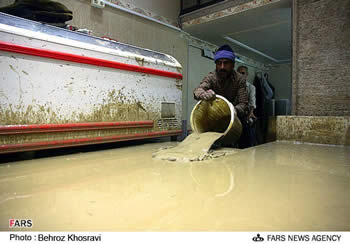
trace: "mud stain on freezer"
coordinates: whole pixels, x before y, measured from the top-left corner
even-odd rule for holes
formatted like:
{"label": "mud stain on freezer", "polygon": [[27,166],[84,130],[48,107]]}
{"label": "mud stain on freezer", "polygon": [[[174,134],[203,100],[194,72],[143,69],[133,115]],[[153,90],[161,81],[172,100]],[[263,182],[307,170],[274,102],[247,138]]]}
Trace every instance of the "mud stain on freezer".
{"label": "mud stain on freezer", "polygon": [[86,138],[93,137],[118,135],[138,133],[145,133],[153,131],[168,130],[177,130],[181,129],[181,123],[176,120],[176,123],[168,124],[160,118],[160,112],[149,104],[142,103],[131,94],[126,95],[123,90],[124,88],[117,90],[111,90],[106,94],[102,104],[94,105],[91,112],[71,112],[68,116],[64,116],[59,107],[55,109],[48,103],[42,105],[34,102],[30,105],[26,106],[21,104],[16,106],[11,104],[7,107],[0,107],[0,124],[9,125],[34,124],[56,124],[90,122],[140,121],[154,121],[154,128],[107,129],[101,130],[79,131],[74,131],[66,133],[56,132],[18,134],[14,136],[13,134],[0,136],[0,144],[15,144],[54,140],[60,140]]}
{"label": "mud stain on freezer", "polygon": [[30,124],[63,123],[78,122],[117,121],[150,120],[157,120],[159,117],[159,112],[144,104],[139,101],[132,95],[125,96],[122,90],[115,91],[117,90],[110,91],[107,95],[102,104],[94,105],[91,112],[73,112],[67,116],[62,116],[60,112],[62,108],[52,108],[50,104],[33,104],[26,106],[21,104],[17,105],[8,104],[10,105],[7,107],[0,107],[0,123],[7,125]]}
{"label": "mud stain on freezer", "polygon": [[144,58],[135,57],[135,61],[140,65],[138,66],[144,66],[145,62],[146,63]]}
{"label": "mud stain on freezer", "polygon": [[176,80],[176,88],[181,91],[182,91],[183,86],[182,81],[183,80],[177,79]]}

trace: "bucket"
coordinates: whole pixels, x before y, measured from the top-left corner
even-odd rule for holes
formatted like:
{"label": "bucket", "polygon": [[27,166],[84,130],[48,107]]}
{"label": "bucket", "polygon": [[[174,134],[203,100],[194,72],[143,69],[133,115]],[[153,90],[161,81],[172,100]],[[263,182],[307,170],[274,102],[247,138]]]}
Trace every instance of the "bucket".
{"label": "bucket", "polygon": [[235,111],[234,107],[227,99],[220,95],[216,95],[216,99],[208,101],[202,100],[197,103],[194,107],[191,113],[190,120],[191,126],[193,131],[197,133],[214,132],[222,133],[222,136],[216,141],[226,145],[230,145],[238,140],[242,132],[242,126],[240,121]]}

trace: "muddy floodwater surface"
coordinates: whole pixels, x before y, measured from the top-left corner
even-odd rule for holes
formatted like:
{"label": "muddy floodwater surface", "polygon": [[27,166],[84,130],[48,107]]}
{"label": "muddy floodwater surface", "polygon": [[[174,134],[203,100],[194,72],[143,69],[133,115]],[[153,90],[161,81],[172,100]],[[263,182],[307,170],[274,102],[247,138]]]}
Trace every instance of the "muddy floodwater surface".
{"label": "muddy floodwater surface", "polygon": [[181,162],[198,161],[202,161],[208,159],[212,155],[209,151],[213,143],[221,137],[224,133],[212,132],[200,133],[202,134],[195,133],[191,134],[185,138],[182,142],[177,145],[173,147],[167,148],[162,148],[157,152],[153,154],[154,157],[160,159],[164,160]]}
{"label": "muddy floodwater surface", "polygon": [[175,143],[155,143],[105,150],[0,164],[0,230],[9,230],[9,219],[32,219],[33,225],[31,230],[46,231],[256,231],[310,231],[314,230],[329,231],[350,231],[350,152],[349,147],[296,144],[285,142],[274,142],[243,150],[217,158],[210,158],[204,161],[184,162],[161,160],[151,156],[162,147],[175,146]]}

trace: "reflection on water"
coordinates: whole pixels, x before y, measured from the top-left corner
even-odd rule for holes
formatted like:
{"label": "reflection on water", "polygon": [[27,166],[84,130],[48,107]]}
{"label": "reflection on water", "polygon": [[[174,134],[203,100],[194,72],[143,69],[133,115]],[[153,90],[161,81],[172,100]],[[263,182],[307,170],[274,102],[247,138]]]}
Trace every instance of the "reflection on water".
{"label": "reflection on water", "polygon": [[8,230],[8,218],[33,220],[33,230],[62,231],[103,231],[200,231],[299,230],[350,230],[350,151],[348,147],[323,146],[275,142],[248,149],[229,155],[200,162],[171,162],[152,158],[152,153],[169,143],[151,144],[32,160],[4,164],[0,164],[0,230]]}

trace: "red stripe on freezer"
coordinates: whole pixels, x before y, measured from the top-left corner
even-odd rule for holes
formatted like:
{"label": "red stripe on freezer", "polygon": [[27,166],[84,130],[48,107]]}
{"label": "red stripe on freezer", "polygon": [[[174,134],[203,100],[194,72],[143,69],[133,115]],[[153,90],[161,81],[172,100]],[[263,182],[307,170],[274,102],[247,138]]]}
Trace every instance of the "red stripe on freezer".
{"label": "red stripe on freezer", "polygon": [[145,133],[130,134],[126,135],[121,135],[101,137],[86,138],[72,139],[61,140],[47,141],[19,144],[10,144],[0,145],[0,154],[3,153],[17,152],[35,150],[41,149],[58,148],[74,146],[105,143],[112,142],[132,140],[139,139],[144,139],[157,137],[170,136],[180,135],[182,132],[182,130],[174,130],[172,131],[161,131]]}
{"label": "red stripe on freezer", "polygon": [[152,128],[155,122],[151,121],[123,121],[121,122],[105,122],[83,123],[78,123],[56,124],[42,124],[20,125],[10,125],[0,126],[0,135],[21,134],[33,133],[54,132],[78,131],[87,130],[92,130],[115,129],[138,128]]}
{"label": "red stripe on freezer", "polygon": [[13,52],[23,54],[53,59],[62,60],[73,62],[105,67],[117,69],[150,74],[154,75],[167,77],[179,79],[183,79],[182,74],[173,72],[150,68],[129,64],[113,61],[106,60],[92,57],[88,57],[74,54],[55,51],[51,50],[28,47],[11,43],[0,41],[0,51]]}

